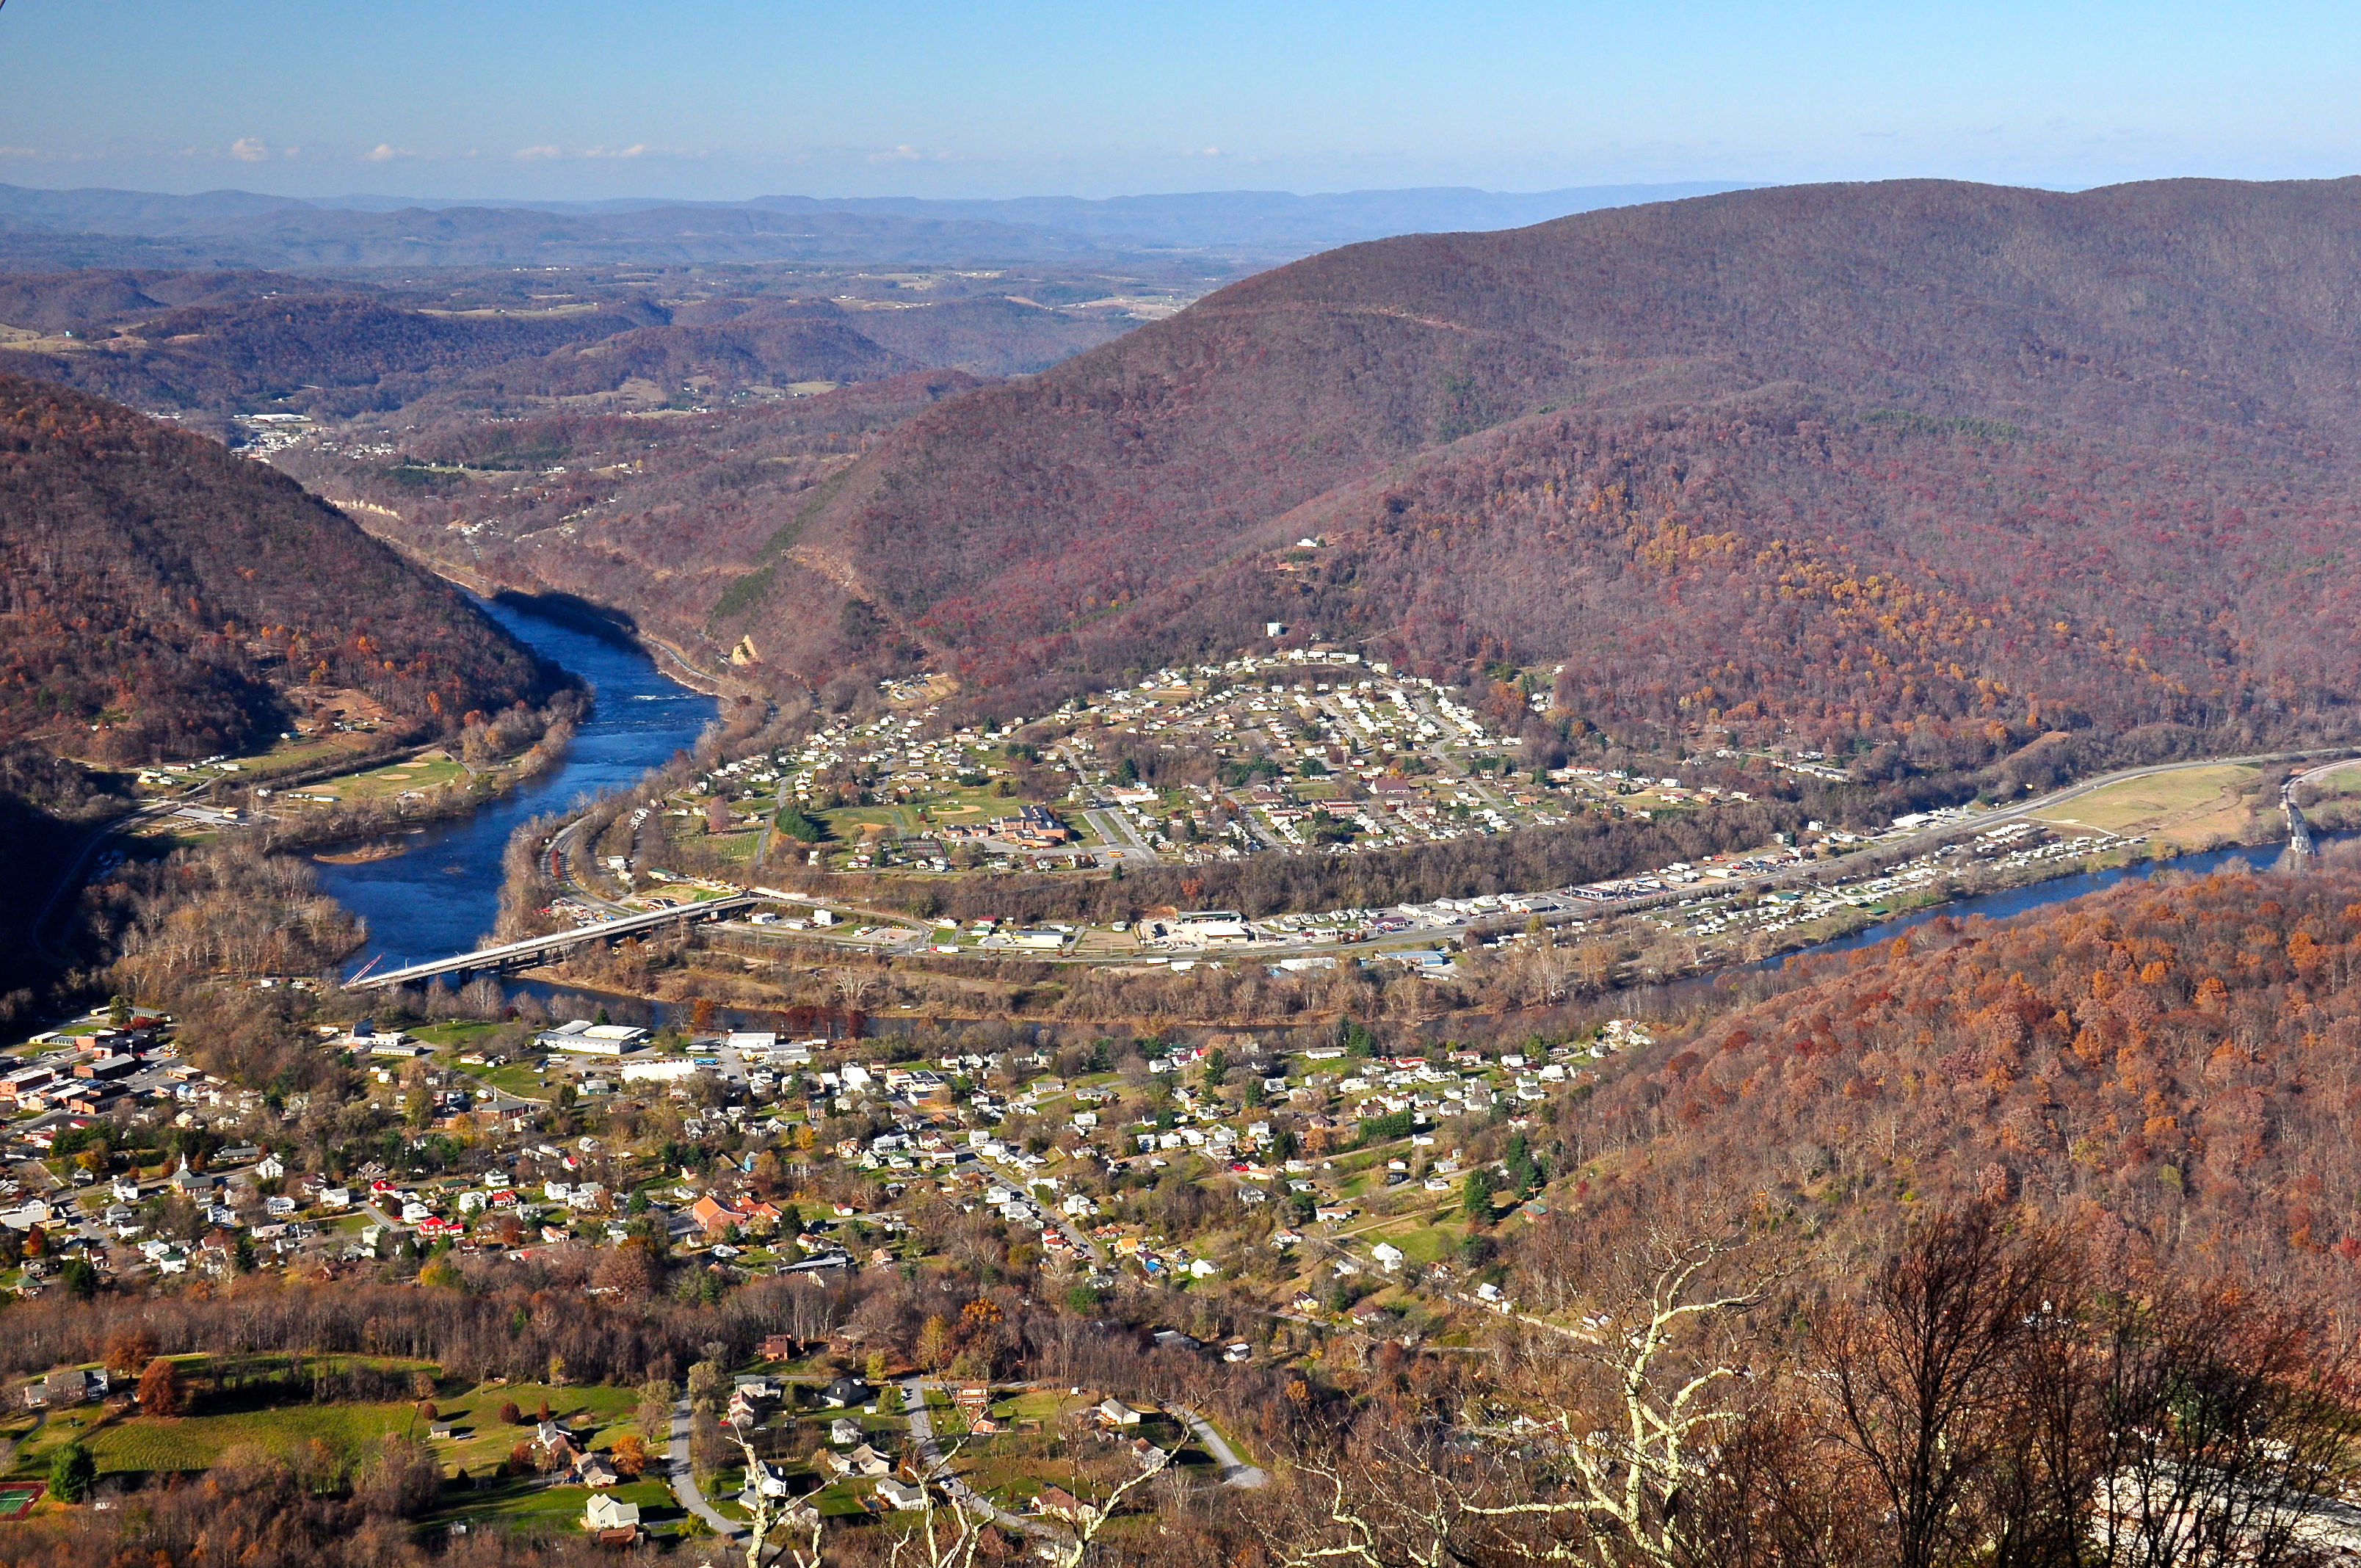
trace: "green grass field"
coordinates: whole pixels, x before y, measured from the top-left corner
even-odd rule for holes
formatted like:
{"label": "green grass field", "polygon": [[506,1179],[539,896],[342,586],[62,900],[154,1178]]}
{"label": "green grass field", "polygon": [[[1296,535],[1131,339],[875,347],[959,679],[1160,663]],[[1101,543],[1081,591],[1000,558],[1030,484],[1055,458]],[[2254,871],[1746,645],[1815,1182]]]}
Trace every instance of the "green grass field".
{"label": "green grass field", "polygon": [[413,762],[346,775],[305,787],[309,793],[333,795],[342,802],[356,802],[386,798],[412,791],[429,791],[466,780],[467,771],[456,760],[437,751]]}
{"label": "green grass field", "polygon": [[736,861],[748,861],[762,839],[758,830],[707,836],[700,840],[704,848],[716,854]]}
{"label": "green grass field", "polygon": [[497,1068],[465,1069],[460,1070],[482,1084],[519,1098],[540,1099],[546,1097],[547,1087],[537,1069],[522,1065],[509,1065]]}
{"label": "green grass field", "polygon": [[[884,828],[887,839],[906,834],[926,834],[939,827],[980,826],[994,817],[1015,815],[1026,802],[1017,797],[999,795],[987,787],[958,789],[945,794],[920,796],[906,803],[842,807],[815,814],[828,828],[835,843],[847,848],[862,843],[864,825]],[[1077,816],[1069,825],[1087,831],[1087,825]]]}
{"label": "green grass field", "polygon": [[2177,838],[2209,831],[2231,831],[2245,816],[2245,801],[2237,790],[2257,777],[2257,769],[2224,764],[2188,768],[2113,784],[2062,804],[2041,819],[2061,826],[2078,826],[2112,833],[2133,834],[2162,830]]}
{"label": "green grass field", "polygon": [[[547,1484],[543,1477],[530,1476],[482,1482],[469,1491],[446,1491],[441,1507],[427,1522],[446,1525],[458,1520],[514,1530],[552,1530],[578,1526],[592,1492],[582,1486]],[[664,1480],[651,1476],[609,1488],[607,1495],[638,1505],[643,1527],[658,1532],[686,1518]]]}
{"label": "green grass field", "polygon": [[[608,1449],[631,1428],[639,1402],[635,1389],[599,1387],[555,1387],[542,1383],[482,1386],[455,1398],[437,1398],[438,1414],[457,1423],[464,1435],[436,1445],[443,1463],[480,1475],[497,1466],[518,1442],[532,1440],[533,1414],[545,1399],[555,1416],[588,1437],[591,1449]],[[500,1420],[499,1410],[510,1401],[517,1405],[525,1423],[512,1428]]]}
{"label": "green grass field", "polygon": [[2334,773],[2324,775],[2313,781],[2311,786],[2321,796],[2348,796],[2361,794],[2361,761],[2356,761]]}
{"label": "green grass field", "polygon": [[[247,1448],[292,1457],[318,1442],[350,1464],[365,1462],[390,1431],[426,1438],[426,1425],[410,1401],[326,1405],[293,1404],[260,1410],[156,1420],[133,1413],[111,1420],[95,1405],[54,1414],[19,1450],[14,1469],[20,1475],[39,1473],[55,1449],[78,1439],[91,1449],[103,1472],[182,1472],[204,1469],[231,1449]],[[531,1441],[534,1415],[544,1400],[595,1449],[608,1449],[631,1428],[637,1409],[638,1394],[628,1387],[489,1385],[434,1396],[437,1415],[456,1421],[463,1435],[434,1444],[445,1466],[488,1475],[519,1442]],[[518,1405],[524,1424],[511,1427],[499,1419],[499,1410],[509,1401]],[[0,1439],[23,1436],[27,1420],[0,1428]]]}
{"label": "green grass field", "polygon": [[1405,1266],[1414,1268],[1443,1259],[1457,1247],[1466,1227],[1433,1223],[1430,1216],[1420,1216],[1395,1225],[1389,1225],[1365,1234],[1363,1239],[1373,1245],[1379,1240],[1387,1241],[1405,1254]]}
{"label": "green grass field", "polygon": [[154,1419],[134,1416],[102,1426],[84,1440],[103,1472],[177,1472],[206,1469],[229,1450],[241,1448],[291,1457],[318,1442],[348,1464],[362,1464],[373,1453],[387,1433],[409,1431],[416,1424],[414,1406],[399,1404],[294,1405],[275,1409],[219,1416]]}
{"label": "green grass field", "polygon": [[410,1031],[415,1039],[438,1048],[461,1047],[500,1031],[500,1025],[492,1023],[460,1021],[421,1025]]}
{"label": "green grass field", "polygon": [[339,762],[373,750],[382,736],[347,732],[333,732],[326,735],[282,742],[265,752],[236,759],[242,773],[266,779]]}
{"label": "green grass field", "polygon": [[1030,1390],[993,1407],[993,1412],[996,1419],[1010,1420],[1038,1420],[1046,1429],[1054,1425],[1066,1409],[1083,1403],[1072,1396],[1052,1390]]}
{"label": "green grass field", "polygon": [[922,828],[914,806],[873,806],[834,809],[818,814],[834,841],[844,846],[856,846],[879,835],[863,831],[869,828],[882,828],[886,839]]}

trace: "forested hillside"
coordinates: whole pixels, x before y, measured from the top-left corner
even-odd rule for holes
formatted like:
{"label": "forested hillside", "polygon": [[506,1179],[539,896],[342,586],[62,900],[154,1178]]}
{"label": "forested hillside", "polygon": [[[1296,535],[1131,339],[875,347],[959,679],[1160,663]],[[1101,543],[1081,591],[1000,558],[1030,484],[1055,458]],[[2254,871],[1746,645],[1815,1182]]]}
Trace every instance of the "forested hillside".
{"label": "forested hillside", "polygon": [[[2182,181],[2069,195],[1931,181],[1760,191],[1582,215],[1509,234],[1418,236],[1345,248],[1231,286],[1180,314],[1042,373],[931,408],[877,445],[818,510],[783,518],[781,564],[719,618],[806,675],[912,643],[1024,712],[1080,682],[1258,639],[1267,620],[1445,675],[1499,661],[1564,667],[1559,717],[1607,727],[1806,739],[1836,752],[1896,742],[1939,768],[1976,765],[2059,729],[2106,740],[2155,725],[2224,745],[2343,729],[2361,672],[2348,566],[2357,533],[2344,484],[2360,412],[2346,302],[2361,284],[2361,181],[2264,185]],[[835,609],[861,598],[890,625],[873,649],[847,648]]]}
{"label": "forested hillside", "polygon": [[1606,1082],[1561,1134],[1602,1190],[1759,1191],[1806,1226],[1880,1234],[1902,1207],[1979,1199],[2023,1205],[2069,1223],[2114,1265],[2164,1265],[2194,1277],[2232,1277],[2349,1311],[2361,1235],[2352,1218],[2361,1179],[2351,1128],[2361,1105],[2361,871],[2350,865],[2297,877],[2235,872],[2135,883],[2007,925],[1938,921],[1883,948],[1821,962],[1822,975],[1761,1004],[1713,1021]]}
{"label": "forested hillside", "polygon": [[866,381],[918,368],[917,363],[893,353],[856,330],[840,310],[825,305],[785,314],[724,323],[650,325],[577,343],[543,356],[519,359],[464,378],[452,395],[462,399],[490,392],[511,398],[575,396],[616,390],[635,378],[666,389],[693,384],[707,394],[757,385]]}
{"label": "forested hillside", "polygon": [[352,689],[383,706],[397,729],[455,729],[466,715],[539,700],[559,678],[444,584],[404,561],[285,477],[196,436],[89,396],[0,375],[0,741],[36,737],[68,754],[124,762],[232,751],[270,740],[285,720],[283,692],[292,685]]}

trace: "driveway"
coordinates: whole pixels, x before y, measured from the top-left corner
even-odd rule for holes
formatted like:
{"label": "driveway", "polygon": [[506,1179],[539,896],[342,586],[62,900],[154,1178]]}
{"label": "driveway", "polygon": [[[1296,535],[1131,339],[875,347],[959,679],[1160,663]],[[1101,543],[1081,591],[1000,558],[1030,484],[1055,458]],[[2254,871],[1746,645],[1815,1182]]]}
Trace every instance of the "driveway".
{"label": "driveway", "polygon": [[692,1429],[692,1407],[685,1398],[676,1404],[673,1413],[670,1431],[668,1478],[678,1500],[688,1512],[705,1523],[723,1539],[737,1541],[747,1533],[746,1527],[718,1513],[704,1497],[694,1476],[690,1458],[690,1436]]}
{"label": "driveway", "polygon": [[1245,1462],[1220,1433],[1200,1414],[1185,1407],[1169,1405],[1168,1410],[1190,1428],[1198,1441],[1216,1461],[1221,1478],[1225,1485],[1243,1489],[1257,1488],[1266,1485],[1269,1478],[1266,1472]]}

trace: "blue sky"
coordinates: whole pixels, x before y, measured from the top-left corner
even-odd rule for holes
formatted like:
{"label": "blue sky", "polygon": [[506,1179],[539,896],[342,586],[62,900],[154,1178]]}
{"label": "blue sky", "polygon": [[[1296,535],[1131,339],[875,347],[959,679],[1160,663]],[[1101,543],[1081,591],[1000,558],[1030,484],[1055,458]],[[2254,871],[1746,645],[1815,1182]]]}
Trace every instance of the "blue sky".
{"label": "blue sky", "polygon": [[1503,190],[1699,179],[1780,181],[1928,175],[2073,187],[2177,173],[2265,178],[2331,176],[2361,170],[2361,5],[1883,5],[1228,3],[1163,6],[992,3],[520,0],[6,0],[0,11],[0,183],[486,197],[1107,194],[1238,188],[1326,190],[1466,183]]}

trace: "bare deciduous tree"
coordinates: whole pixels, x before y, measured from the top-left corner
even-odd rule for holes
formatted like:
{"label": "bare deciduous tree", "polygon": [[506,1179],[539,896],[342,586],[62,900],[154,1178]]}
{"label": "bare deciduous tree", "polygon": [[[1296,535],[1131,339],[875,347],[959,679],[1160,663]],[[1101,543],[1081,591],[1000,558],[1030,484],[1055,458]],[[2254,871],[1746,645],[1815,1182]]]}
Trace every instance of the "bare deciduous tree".
{"label": "bare deciduous tree", "polygon": [[2055,1311],[2075,1285],[2060,1246],[2049,1236],[2015,1237],[1994,1207],[1980,1204],[1932,1217],[1876,1272],[1860,1301],[1842,1303],[1831,1313],[1821,1335],[1821,1362],[1834,1410],[1836,1437],[1893,1519],[1891,1561],[1902,1568],[1930,1568],[1953,1560],[1968,1542],[1990,1540],[1999,1525],[1991,1482],[2029,1434],[2016,1417],[2026,1326]]}
{"label": "bare deciduous tree", "polygon": [[1523,1458],[1504,1458],[1489,1444],[1448,1446],[1429,1433],[1390,1433],[1370,1451],[1337,1463],[1299,1466],[1294,1512],[1273,1530],[1274,1554],[1289,1568],[1345,1562],[1368,1568],[1442,1568],[1475,1551],[1491,1561],[1677,1564],[1692,1560],[1691,1511],[1682,1505],[1713,1453],[1739,1430],[1746,1402],[1737,1393],[1752,1371],[1746,1319],[1784,1270],[1739,1228],[1652,1228],[1639,1247],[1560,1260],[1570,1272],[1557,1294],[1595,1303],[1579,1331],[1535,1323],[1541,1340],[1510,1349],[1494,1396],[1514,1409],[1528,1437]]}

